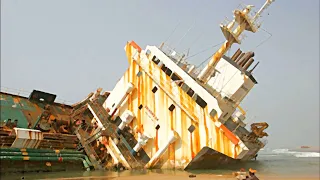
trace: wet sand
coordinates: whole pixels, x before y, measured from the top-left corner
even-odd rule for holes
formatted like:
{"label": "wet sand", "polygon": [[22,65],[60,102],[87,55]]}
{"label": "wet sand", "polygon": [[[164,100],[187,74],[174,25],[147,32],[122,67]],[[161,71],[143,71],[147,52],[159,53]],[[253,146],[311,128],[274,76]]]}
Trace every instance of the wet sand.
{"label": "wet sand", "polygon": [[[166,179],[179,180],[188,180],[186,179],[193,180],[209,180],[207,179],[214,180],[236,180],[236,178],[235,177],[231,175],[229,176],[225,175],[221,176],[217,175],[198,175],[195,177],[191,178],[187,176],[177,175],[143,175],[145,176],[126,177],[119,177],[114,179],[121,180],[162,180]],[[286,179],[302,180],[306,179],[307,180],[319,180],[319,178],[313,177],[314,178],[302,177],[297,178],[291,177],[279,177],[273,176],[275,177],[269,176],[258,176],[260,180],[288,180]]]}
{"label": "wet sand", "polygon": [[[210,179],[211,180],[236,180],[235,176],[229,175],[212,175],[204,174],[196,175],[196,177],[190,177],[187,175],[173,175],[163,174],[152,173],[145,175],[125,176],[115,177],[117,176],[95,176],[83,177],[63,178],[58,178],[58,180],[99,180],[106,179],[106,180],[110,179],[115,180],[206,180]],[[313,180],[319,180],[319,176],[308,177],[306,176],[297,177],[287,176],[266,176],[257,174],[258,178],[261,180]]]}

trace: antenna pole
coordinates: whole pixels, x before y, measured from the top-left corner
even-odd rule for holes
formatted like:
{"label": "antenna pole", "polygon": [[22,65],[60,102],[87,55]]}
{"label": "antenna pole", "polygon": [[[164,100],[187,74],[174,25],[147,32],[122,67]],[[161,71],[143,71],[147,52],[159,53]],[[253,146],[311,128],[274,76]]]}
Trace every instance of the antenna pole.
{"label": "antenna pole", "polygon": [[[267,0],[266,2],[261,8],[255,16],[251,19],[248,15],[251,10],[253,6],[251,5],[246,6],[243,10],[235,10],[234,13],[234,20],[232,20],[229,24],[225,25],[221,24],[220,27],[226,39],[225,43],[221,46],[219,50],[215,53],[213,57],[206,66],[200,73],[197,78],[200,82],[205,83],[207,83],[213,73],[215,69],[215,67],[222,57],[231,47],[233,43],[237,43],[240,44],[241,42],[240,38],[239,38],[243,31],[248,30],[246,31],[250,31],[254,33],[256,32],[258,28],[254,23],[254,22],[260,15],[273,1],[274,0]],[[238,25],[234,31],[233,29],[233,28],[236,22]]]}
{"label": "antenna pole", "polygon": [[261,16],[262,12],[266,9],[267,9],[267,8],[271,3],[275,1],[276,0],[267,0],[265,3],[256,14],[253,18],[253,22],[257,20],[256,19],[260,16]]}

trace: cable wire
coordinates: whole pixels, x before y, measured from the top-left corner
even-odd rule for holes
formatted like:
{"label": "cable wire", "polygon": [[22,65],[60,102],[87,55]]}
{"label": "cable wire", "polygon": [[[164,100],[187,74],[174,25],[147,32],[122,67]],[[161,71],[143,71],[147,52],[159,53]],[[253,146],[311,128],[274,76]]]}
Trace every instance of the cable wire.
{"label": "cable wire", "polygon": [[190,56],[189,55],[186,59],[185,57],[185,60],[200,54],[209,50],[220,45],[224,43],[224,41],[218,44],[216,44],[199,52]]}
{"label": "cable wire", "polygon": [[262,28],[259,28],[262,30],[268,34],[269,34],[269,37],[257,45],[253,50],[254,51],[260,46],[269,40],[272,36],[272,34]]}

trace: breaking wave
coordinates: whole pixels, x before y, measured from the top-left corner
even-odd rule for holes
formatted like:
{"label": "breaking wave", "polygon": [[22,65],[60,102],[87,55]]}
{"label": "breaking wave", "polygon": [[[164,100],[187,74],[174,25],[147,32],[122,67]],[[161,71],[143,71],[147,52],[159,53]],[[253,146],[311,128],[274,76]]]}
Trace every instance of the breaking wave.
{"label": "breaking wave", "polygon": [[276,154],[280,154],[291,155],[299,158],[300,157],[320,157],[320,153],[316,152],[305,152],[291,151],[288,149],[275,149],[271,151]]}

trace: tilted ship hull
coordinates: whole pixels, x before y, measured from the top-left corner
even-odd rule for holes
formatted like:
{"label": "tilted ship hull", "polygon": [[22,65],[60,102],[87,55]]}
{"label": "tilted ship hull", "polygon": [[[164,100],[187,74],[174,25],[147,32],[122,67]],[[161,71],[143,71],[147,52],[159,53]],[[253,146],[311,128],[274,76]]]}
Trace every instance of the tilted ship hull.
{"label": "tilted ship hull", "polygon": [[218,168],[222,165],[254,158],[260,149],[264,147],[266,142],[260,138],[269,135],[262,131],[268,127],[267,123],[251,123],[251,132],[246,129],[245,119],[246,113],[239,105],[257,82],[252,74],[253,68],[248,70],[254,61],[254,52],[243,53],[239,48],[231,58],[224,55],[230,48],[233,43],[240,43],[240,36],[243,31],[257,32],[256,19],[272,1],[268,0],[264,5],[252,18],[249,14],[253,6],[247,6],[242,10],[234,11],[235,19],[226,25],[221,25],[221,29],[227,40],[204,68],[197,68],[185,60],[184,55],[180,54],[164,44],[159,47],[153,46],[148,46],[143,50],[133,41],[127,42],[125,49],[129,64],[129,68],[117,83],[112,91],[101,94],[102,88],[88,95],[86,99],[73,105],[66,105],[54,103],[55,95],[39,91],[35,91],[27,98],[1,92],[1,120],[2,124],[0,129],[2,138],[1,160],[10,161],[14,160],[25,163],[46,162],[46,166],[51,167],[51,162],[81,162],[86,170],[118,168],[128,169],[151,168],[174,169],[191,169]]}

